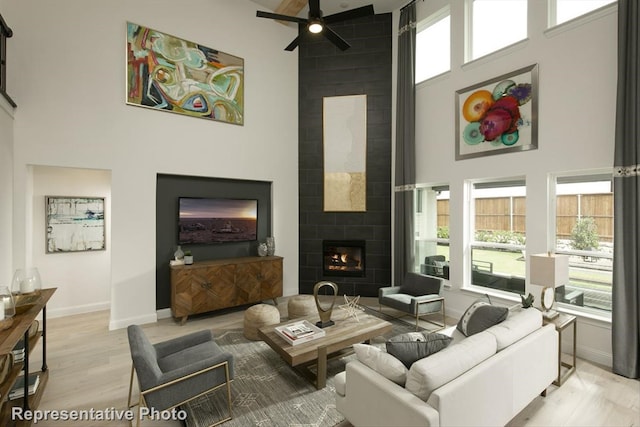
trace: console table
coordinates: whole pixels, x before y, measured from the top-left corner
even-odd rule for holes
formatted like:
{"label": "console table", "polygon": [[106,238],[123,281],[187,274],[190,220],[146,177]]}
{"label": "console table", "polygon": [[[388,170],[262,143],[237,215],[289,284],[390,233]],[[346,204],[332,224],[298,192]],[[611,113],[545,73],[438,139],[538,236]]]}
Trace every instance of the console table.
{"label": "console table", "polygon": [[[15,363],[4,383],[0,384],[0,393],[2,405],[2,410],[0,414],[0,426],[16,426],[31,425],[31,421],[17,421],[11,420],[11,408],[22,404],[23,411],[37,408],[47,383],[48,377],[48,368],[46,362],[46,304],[54,293],[56,288],[41,289],[41,296],[33,305],[24,312],[14,316],[12,326],[0,332],[0,354],[10,354],[19,341],[24,337],[25,349],[25,362]],[[22,370],[28,379],[29,372],[29,361],[30,351],[34,348],[41,336],[42,340],[42,366],[39,372],[40,382],[35,394],[28,396],[28,381],[25,381],[24,398],[8,401],[8,394]],[[29,331],[31,324],[42,311],[42,331],[29,339]]]}
{"label": "console table", "polygon": [[264,257],[241,257],[197,262],[190,265],[183,265],[171,266],[171,309],[174,317],[181,319],[181,324],[185,323],[189,315],[201,313],[273,299],[277,305],[276,298],[283,295],[283,258],[276,256],[266,256]]}
{"label": "console table", "polygon": [[[550,323],[555,325],[555,327],[558,332],[558,374],[557,378],[553,383],[554,385],[561,386],[576,369],[576,353],[577,329],[576,316],[563,313],[561,313],[553,319],[546,319],[542,322],[546,325]],[[562,359],[562,333],[571,326],[573,326],[573,328],[572,363],[564,362]],[[566,372],[562,373],[562,367],[569,368]]]}

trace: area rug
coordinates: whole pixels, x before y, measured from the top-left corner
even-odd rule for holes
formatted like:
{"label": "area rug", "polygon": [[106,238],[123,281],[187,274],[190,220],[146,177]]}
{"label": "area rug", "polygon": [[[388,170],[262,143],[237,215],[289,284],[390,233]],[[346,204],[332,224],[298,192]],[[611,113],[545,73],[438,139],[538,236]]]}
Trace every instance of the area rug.
{"label": "area rug", "polygon": [[[216,343],[234,355],[234,365],[235,376],[231,387],[233,419],[223,424],[226,427],[265,426],[316,426],[331,427],[345,420],[335,407],[335,391],[333,377],[344,370],[347,362],[354,359],[355,355],[329,360],[327,370],[327,386],[319,390],[282,360],[278,354],[262,341],[250,341],[244,338],[242,330],[231,330],[216,336]],[[227,416],[226,389],[221,389],[210,393],[183,406],[187,414],[186,427],[206,427]],[[372,344],[382,345],[389,336],[414,330],[413,326],[381,315],[393,324],[393,330],[386,338],[381,336],[372,340]]]}

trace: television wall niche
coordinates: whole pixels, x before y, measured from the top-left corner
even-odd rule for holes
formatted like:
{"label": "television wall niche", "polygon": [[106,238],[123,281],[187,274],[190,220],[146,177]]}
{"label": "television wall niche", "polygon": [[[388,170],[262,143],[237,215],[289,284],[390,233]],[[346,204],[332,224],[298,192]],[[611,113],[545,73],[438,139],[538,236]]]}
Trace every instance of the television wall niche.
{"label": "television wall niche", "polygon": [[[377,296],[378,288],[391,284],[391,163],[392,159],[391,138],[392,74],[392,14],[380,14],[374,16],[333,24],[332,28],[352,45],[350,49],[341,51],[321,37],[314,41],[304,40],[299,47],[299,227],[299,293],[312,294],[314,284],[322,279],[337,283],[340,294],[370,296]],[[323,142],[322,113],[323,97],[367,94],[367,189],[366,212],[323,212]],[[364,277],[323,276],[323,240],[366,240],[366,261]]]}
{"label": "television wall niche", "polygon": [[195,262],[206,260],[251,256],[257,256],[257,244],[271,235],[272,228],[271,205],[271,182],[162,174],[158,174],[156,190],[156,309],[170,308],[170,275],[169,262],[173,257],[178,244],[178,202],[180,197],[244,199],[254,199],[258,201],[257,226],[257,240],[253,241],[217,243],[211,244],[192,244],[182,245],[182,250],[191,250]]}

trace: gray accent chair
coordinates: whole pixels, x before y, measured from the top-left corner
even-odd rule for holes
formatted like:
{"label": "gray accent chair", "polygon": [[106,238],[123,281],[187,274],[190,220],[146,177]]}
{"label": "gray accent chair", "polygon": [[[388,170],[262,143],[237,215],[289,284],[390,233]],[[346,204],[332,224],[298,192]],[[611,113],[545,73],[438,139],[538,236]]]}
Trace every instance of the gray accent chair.
{"label": "gray accent chair", "polygon": [[441,313],[443,322],[439,323],[427,319],[423,319],[438,326],[442,329],[446,327],[445,318],[445,303],[444,298],[441,294],[444,282],[442,278],[435,277],[422,274],[409,272],[405,276],[402,284],[398,286],[379,288],[379,299],[380,311],[382,311],[382,305],[387,306],[415,317],[416,325],[417,330],[419,326],[418,321],[423,316],[436,313]]}
{"label": "gray accent chair", "polygon": [[449,279],[449,266],[446,262],[446,257],[443,255],[432,255],[430,256],[426,256],[423,264],[420,265],[420,273],[422,274],[440,277],[447,279]]}
{"label": "gray accent chair", "polygon": [[[203,330],[156,344],[151,344],[139,325],[130,325],[127,331],[133,365],[132,366],[129,390],[128,407],[137,406],[131,403],[134,373],[137,375],[140,393],[139,401],[137,405],[158,411],[162,411],[176,407],[216,389],[226,386],[228,403],[228,417],[212,425],[216,425],[231,419],[231,395],[230,384],[233,378],[233,357],[231,353],[223,351],[215,342],[211,331]],[[140,416],[138,416],[136,426],[140,423]]]}

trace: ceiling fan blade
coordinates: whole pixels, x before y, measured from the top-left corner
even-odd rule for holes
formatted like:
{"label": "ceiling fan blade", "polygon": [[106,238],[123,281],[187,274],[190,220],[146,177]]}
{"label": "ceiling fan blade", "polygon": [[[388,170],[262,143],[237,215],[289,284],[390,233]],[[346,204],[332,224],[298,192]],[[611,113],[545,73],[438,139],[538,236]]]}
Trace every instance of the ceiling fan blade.
{"label": "ceiling fan blade", "polygon": [[268,12],[258,11],[256,13],[257,17],[267,18],[272,19],[299,23],[306,24],[307,20],[302,18],[285,15],[277,14]]}
{"label": "ceiling fan blade", "polygon": [[347,20],[360,18],[362,17],[371,16],[375,14],[374,10],[373,5],[368,5],[326,16],[324,19],[325,23],[334,23]]}
{"label": "ceiling fan blade", "polygon": [[300,40],[300,36],[298,36],[283,50],[289,51],[293,51],[298,45]]}
{"label": "ceiling fan blade", "polygon": [[325,25],[322,33],[326,38],[343,51],[348,49],[351,45],[330,28]]}
{"label": "ceiling fan blade", "polygon": [[319,2],[319,0],[310,0],[308,1],[309,7],[309,16],[312,17],[321,17],[321,12]]}

